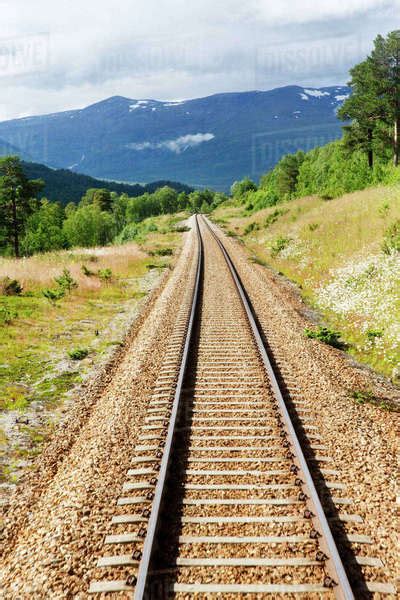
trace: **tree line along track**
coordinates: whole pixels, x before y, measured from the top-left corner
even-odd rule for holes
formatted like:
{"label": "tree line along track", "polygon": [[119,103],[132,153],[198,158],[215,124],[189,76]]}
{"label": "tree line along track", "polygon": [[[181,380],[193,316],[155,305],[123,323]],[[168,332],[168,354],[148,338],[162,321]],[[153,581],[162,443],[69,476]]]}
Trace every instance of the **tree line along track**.
{"label": "tree line along track", "polygon": [[[300,444],[295,423],[286,406],[250,305],[234,266],[221,241],[203,217],[196,217],[198,257],[184,300],[177,315],[176,326],[151,398],[146,418],[112,525],[115,532],[105,537],[104,554],[98,561],[99,580],[92,583],[90,592],[100,594],[123,592],[127,597],[163,599],[173,595],[177,598],[222,596],[226,598],[276,596],[315,598],[330,597],[349,599],[355,597],[309,469],[309,460]],[[350,525],[360,520],[358,516],[345,512],[350,500],[339,495],[343,486],[325,456],[316,430],[300,402],[297,417],[314,453],[310,460],[317,460],[337,511],[333,518]],[[358,556],[357,564],[371,567],[380,566],[380,560],[367,556]],[[371,583],[365,586],[366,590],[385,592],[385,585]],[[366,536],[346,535],[358,544],[368,543]]]}

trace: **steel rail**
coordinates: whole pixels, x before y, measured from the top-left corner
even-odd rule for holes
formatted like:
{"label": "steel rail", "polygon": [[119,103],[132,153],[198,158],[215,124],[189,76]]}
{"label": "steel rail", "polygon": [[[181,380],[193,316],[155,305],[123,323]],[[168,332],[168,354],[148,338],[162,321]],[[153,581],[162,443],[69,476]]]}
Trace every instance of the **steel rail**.
{"label": "steel rail", "polygon": [[177,419],[179,411],[184,379],[188,362],[189,349],[192,338],[194,321],[199,295],[201,273],[203,265],[203,245],[196,214],[195,221],[198,249],[197,266],[191,307],[178,377],[164,449],[150,515],[148,523],[147,530],[137,574],[133,599],[138,600],[143,600],[148,580],[150,563],[155,548],[161,510],[172,451]]}
{"label": "steel rail", "polygon": [[290,456],[295,466],[295,472],[302,489],[302,499],[306,501],[307,515],[311,520],[314,528],[314,535],[323,554],[322,560],[327,574],[324,584],[328,587],[332,587],[335,597],[339,600],[354,600],[354,595],[343,564],[330,529],[328,522],[299,441],[285,402],[273,368],[260,333],[252,307],[233,263],[223,244],[206,219],[201,215],[202,221],[209,230],[222,252],[241,299],[258,349],[272,388],[273,393],[277,402],[283,428],[290,446],[289,450]]}

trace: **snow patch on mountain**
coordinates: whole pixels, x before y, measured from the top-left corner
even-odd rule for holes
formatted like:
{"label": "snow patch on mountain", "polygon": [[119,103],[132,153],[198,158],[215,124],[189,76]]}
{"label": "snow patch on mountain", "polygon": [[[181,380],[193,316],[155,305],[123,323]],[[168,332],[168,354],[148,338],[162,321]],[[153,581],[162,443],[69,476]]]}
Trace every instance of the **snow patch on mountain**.
{"label": "snow patch on mountain", "polygon": [[185,103],[183,102],[185,101],[174,101],[172,102],[168,102],[163,104],[164,107],[170,107],[179,106]]}
{"label": "snow patch on mountain", "polygon": [[140,108],[144,108],[148,105],[149,101],[147,100],[139,100],[134,104],[129,105],[129,111],[131,112]]}
{"label": "snow patch on mountain", "polygon": [[211,133],[197,133],[195,134],[189,134],[173,139],[156,142],[151,142],[147,141],[143,142],[126,144],[126,147],[138,151],[153,149],[166,149],[177,154],[183,152],[189,148],[198,146],[200,144],[211,140],[215,138],[215,135]]}

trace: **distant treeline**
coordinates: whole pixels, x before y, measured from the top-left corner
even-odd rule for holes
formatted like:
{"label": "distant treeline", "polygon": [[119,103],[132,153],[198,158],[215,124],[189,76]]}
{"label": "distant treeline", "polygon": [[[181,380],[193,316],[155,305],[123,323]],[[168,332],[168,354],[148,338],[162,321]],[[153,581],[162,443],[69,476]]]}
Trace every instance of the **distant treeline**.
{"label": "distant treeline", "polygon": [[0,252],[4,255],[27,256],[37,253],[77,246],[86,247],[109,244],[115,241],[122,242],[134,239],[137,234],[139,223],[149,217],[182,211],[197,212],[208,212],[226,199],[225,195],[211,190],[180,192],[168,186],[160,187],[151,193],[147,192],[139,196],[132,197],[124,193],[120,194],[105,188],[89,188],[77,204],[70,202],[64,207],[61,203],[38,197],[45,184],[43,180],[31,180],[27,177],[24,167],[19,158],[13,156],[0,159]]}
{"label": "distant treeline", "polygon": [[157,181],[142,185],[136,184],[121,183],[110,181],[99,180],[90,176],[74,172],[67,169],[52,169],[42,164],[29,162],[23,162],[24,172],[29,179],[42,179],[46,184],[39,194],[39,197],[45,197],[59,202],[63,205],[73,202],[78,203],[89,188],[101,188],[121,194],[125,193],[131,197],[139,196],[145,193],[152,193],[157,189],[166,186],[173,188],[178,192],[182,192],[190,193],[194,189],[182,183],[164,180]]}
{"label": "distant treeline", "polygon": [[385,184],[393,184],[400,181],[400,169],[383,160],[376,160],[373,167],[369,167],[364,153],[359,150],[349,152],[343,141],[336,141],[325,146],[316,148],[306,153],[300,151],[295,154],[283,157],[273,170],[267,173],[262,177],[258,186],[248,178],[234,183],[231,189],[232,196],[241,203],[245,203],[249,209],[258,210],[262,208],[274,205],[281,201],[312,195],[318,195],[326,199],[334,198],[353,191],[360,190],[372,185]]}

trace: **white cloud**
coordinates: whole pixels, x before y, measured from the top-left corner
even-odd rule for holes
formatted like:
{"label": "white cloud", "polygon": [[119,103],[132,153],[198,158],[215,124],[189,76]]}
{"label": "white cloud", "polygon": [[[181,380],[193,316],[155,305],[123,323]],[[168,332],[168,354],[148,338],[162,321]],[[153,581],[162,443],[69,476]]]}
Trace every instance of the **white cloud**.
{"label": "white cloud", "polygon": [[230,0],[191,2],[184,0],[98,0],[37,0],[33,3],[25,0],[4,0],[1,4],[0,37],[0,119],[55,111],[83,106],[111,95],[122,95],[132,98],[151,98],[165,100],[196,97],[223,91],[254,89],[269,89],[280,85],[297,84],[308,88],[346,83],[348,68],[367,53],[376,34],[388,32],[398,20],[400,0],[349,0],[345,3],[329,0],[276,0],[272,3],[265,0]]}
{"label": "white cloud", "polygon": [[304,92],[306,95],[314,97],[319,98],[326,96],[330,96],[330,93],[325,91],[312,89],[304,89]]}
{"label": "white cloud", "polygon": [[174,139],[157,142],[148,142],[148,141],[136,143],[132,143],[125,145],[129,148],[138,151],[149,149],[166,149],[177,154],[179,154],[189,148],[198,146],[200,144],[211,140],[215,138],[214,134],[210,133],[198,133],[194,134],[188,134]]}

